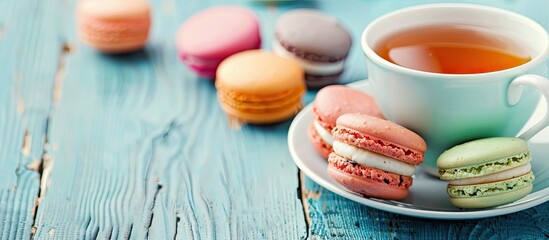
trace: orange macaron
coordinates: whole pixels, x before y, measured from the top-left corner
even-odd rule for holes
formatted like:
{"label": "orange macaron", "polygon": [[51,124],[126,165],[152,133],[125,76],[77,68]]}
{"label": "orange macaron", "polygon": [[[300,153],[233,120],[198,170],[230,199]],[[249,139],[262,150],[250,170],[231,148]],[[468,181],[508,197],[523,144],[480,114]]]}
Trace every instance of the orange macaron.
{"label": "orange macaron", "polygon": [[304,71],[297,61],[292,59],[278,56],[270,52],[259,50],[248,50],[231,56],[223,61],[220,65],[217,71],[215,84],[218,91],[218,99],[222,108],[228,115],[244,122],[256,124],[266,124],[280,122],[292,117],[299,109],[302,105],[301,100],[306,89],[304,79]]}
{"label": "orange macaron", "polygon": [[119,0],[115,1],[97,0],[84,0],[79,3],[77,9],[77,19],[79,36],[84,42],[102,52],[107,53],[126,53],[142,49],[147,42],[151,20],[149,4],[142,0]]}

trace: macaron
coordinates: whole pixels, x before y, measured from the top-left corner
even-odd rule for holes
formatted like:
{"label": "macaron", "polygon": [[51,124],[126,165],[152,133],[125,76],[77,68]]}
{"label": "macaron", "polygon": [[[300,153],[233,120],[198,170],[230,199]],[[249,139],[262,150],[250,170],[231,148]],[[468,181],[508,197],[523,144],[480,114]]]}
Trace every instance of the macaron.
{"label": "macaron", "polygon": [[336,181],[351,191],[370,197],[392,200],[399,200],[406,197],[413,182],[412,176],[415,171],[415,166],[421,164],[424,160],[424,154],[426,150],[426,143],[419,135],[393,122],[364,114],[351,113],[340,116],[336,122],[336,126],[332,131],[334,140],[333,151],[329,156],[328,174]]}
{"label": "macaron", "polygon": [[442,180],[448,180],[447,192],[453,205],[460,208],[484,208],[493,207],[513,202],[529,194],[533,187],[534,175],[530,166],[531,156],[527,142],[519,138],[507,137],[497,137],[477,140],[458,145],[446,151],[438,157],[437,164],[439,171],[439,175]]}
{"label": "macaron", "polygon": [[301,100],[306,89],[303,77],[303,70],[297,62],[291,59],[278,56],[273,53],[261,50],[248,50],[231,56],[223,61],[218,68],[215,82],[219,102],[222,108],[230,117],[244,122],[256,124],[266,124],[284,121],[296,114],[302,105]]}
{"label": "macaron", "polygon": [[176,45],[180,59],[184,62],[199,76],[214,79],[218,65],[226,58],[236,53],[247,50],[260,48],[261,42],[259,23],[254,13],[244,7],[234,6],[217,6],[203,10],[188,18],[179,29],[176,38]]}
{"label": "macaron", "polygon": [[310,141],[315,148],[323,157],[327,159],[330,152],[332,152],[333,138],[331,132],[336,125],[336,121],[339,116],[348,113],[362,113],[381,118],[384,118],[374,99],[370,95],[349,87],[341,85],[334,85],[322,88],[317,94],[313,103],[313,120],[308,130],[308,137]]}
{"label": "macaron", "polygon": [[147,42],[151,20],[150,7],[148,3],[142,0],[119,0],[115,1],[95,0],[85,0],[78,3],[77,14],[78,30],[80,38],[87,44],[104,53],[126,53],[135,51],[143,48]]}
{"label": "macaron", "polygon": [[302,65],[305,70],[307,87],[311,88],[319,88],[331,84],[336,83],[344,71],[344,61],[348,54],[352,44],[352,39],[348,31],[333,17],[316,10],[308,9],[299,9],[289,11],[284,14],[278,19],[275,29],[275,38],[273,41],[272,48],[274,52],[280,55],[294,58]]}

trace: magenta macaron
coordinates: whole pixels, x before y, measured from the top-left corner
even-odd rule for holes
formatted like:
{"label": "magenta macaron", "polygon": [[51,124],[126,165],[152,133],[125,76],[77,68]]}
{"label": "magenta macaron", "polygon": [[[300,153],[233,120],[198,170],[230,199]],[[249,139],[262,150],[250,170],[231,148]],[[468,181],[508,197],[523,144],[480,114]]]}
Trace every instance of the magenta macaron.
{"label": "magenta macaron", "polygon": [[255,15],[249,10],[245,8],[237,6],[218,6],[206,9],[188,18],[183,24],[178,31],[176,39],[176,45],[180,59],[184,62],[195,72],[202,77],[214,79],[218,65],[226,58],[236,53],[247,50],[260,48],[261,42],[259,23]]}
{"label": "magenta macaron", "polygon": [[332,132],[334,138],[333,151],[329,156],[328,174],[337,182],[352,191],[366,196],[384,199],[398,200],[406,197],[413,182],[413,175],[415,171],[415,166],[423,162],[426,149],[426,143],[421,137],[412,131],[390,121],[363,114],[346,114],[339,117],[335,127]]}
{"label": "magenta macaron", "polygon": [[339,116],[348,113],[362,113],[381,118],[384,118],[374,99],[367,94],[343,85],[333,85],[325,87],[318,91],[313,104],[313,114],[314,118],[308,130],[308,137],[311,143],[317,151],[326,159],[332,150],[333,139],[331,133],[332,129],[336,126],[336,121]]}

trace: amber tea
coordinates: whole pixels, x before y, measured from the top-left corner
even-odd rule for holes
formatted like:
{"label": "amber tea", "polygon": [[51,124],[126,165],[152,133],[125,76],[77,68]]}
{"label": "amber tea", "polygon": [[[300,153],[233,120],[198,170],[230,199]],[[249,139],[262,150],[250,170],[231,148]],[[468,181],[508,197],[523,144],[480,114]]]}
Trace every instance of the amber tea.
{"label": "amber tea", "polygon": [[407,68],[428,72],[450,74],[471,74],[497,71],[515,67],[530,61],[531,57],[526,54],[525,48],[516,40],[487,28],[465,25],[430,25],[406,29],[388,36],[379,42],[374,49],[378,55],[391,62]]}

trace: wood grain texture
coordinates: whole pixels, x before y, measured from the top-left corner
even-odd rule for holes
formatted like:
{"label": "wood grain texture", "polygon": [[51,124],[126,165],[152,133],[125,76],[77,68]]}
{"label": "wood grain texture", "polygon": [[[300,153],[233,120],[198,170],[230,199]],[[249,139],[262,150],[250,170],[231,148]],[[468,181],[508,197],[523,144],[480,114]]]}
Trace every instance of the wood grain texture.
{"label": "wood grain texture", "polygon": [[[549,236],[548,203],[510,216],[473,221],[434,221],[411,218],[368,208],[337,196],[323,189],[304,176],[301,185],[298,172],[288,152],[286,139],[289,122],[267,126],[248,125],[238,130],[231,130],[216,100],[215,88],[211,82],[197,78],[180,63],[175,53],[174,36],[180,24],[191,15],[207,7],[219,4],[222,0],[202,1],[152,0],[154,17],[150,42],[144,51],[123,55],[106,55],[98,53],[78,41],[73,20],[76,0],[9,0],[0,1],[0,239],[170,239],[242,239],[365,238],[380,239],[437,237],[456,239],[465,236],[473,238],[507,237],[542,238]],[[254,10],[260,19],[264,47],[269,49],[276,19],[287,10],[300,7],[318,8],[341,19],[357,41],[366,24],[383,13],[405,6],[437,1],[416,0],[412,1],[300,1],[275,7],[235,0],[228,3],[244,4]],[[546,0],[518,1],[485,1],[478,2],[513,10],[527,15],[547,26],[546,8],[538,8]],[[359,43],[355,41],[342,82],[363,79],[367,76]],[[309,91],[305,100],[310,103],[315,93]]]}
{"label": "wood grain texture", "polygon": [[[99,54],[79,42],[75,35],[73,22],[66,22],[61,25],[67,35],[67,42],[72,48],[64,57],[65,69],[62,94],[51,120],[49,142],[57,147],[47,150],[51,160],[47,167],[49,171],[36,219],[36,237],[40,239],[93,239],[97,238],[166,239],[211,239],[244,238],[257,239],[282,237],[291,239],[302,238],[306,235],[306,227],[298,192],[297,171],[287,151],[286,136],[289,122],[270,126],[246,126],[236,132],[228,127],[225,117],[217,103],[215,89],[210,81],[196,78],[178,61],[173,42],[176,29],[185,17],[208,5],[199,3],[196,7],[166,2],[154,3],[155,14],[152,39],[144,51],[131,54],[114,56]],[[73,9],[72,3],[57,1],[58,8]]]}
{"label": "wood grain texture", "polygon": [[44,151],[50,115],[52,108],[52,95],[59,65],[58,60],[62,51],[62,41],[58,35],[55,27],[47,27],[56,25],[55,11],[47,1],[32,1],[0,1],[0,144],[0,239],[30,239],[40,188],[41,169],[44,156]]}
{"label": "wood grain texture", "polygon": [[433,220],[410,217],[378,210],[343,198],[321,187],[306,177],[304,183],[304,198],[311,224],[308,235],[313,238],[326,239],[545,239],[549,237],[549,203],[545,203],[535,207],[520,212],[497,217],[475,220],[451,221],[445,220]]}

